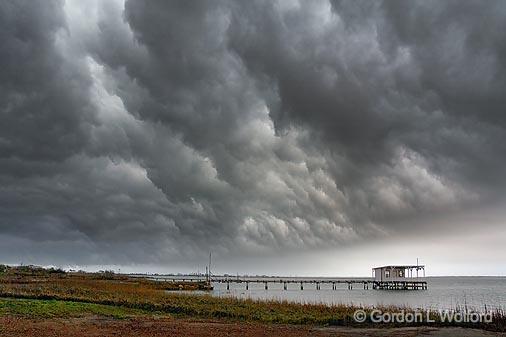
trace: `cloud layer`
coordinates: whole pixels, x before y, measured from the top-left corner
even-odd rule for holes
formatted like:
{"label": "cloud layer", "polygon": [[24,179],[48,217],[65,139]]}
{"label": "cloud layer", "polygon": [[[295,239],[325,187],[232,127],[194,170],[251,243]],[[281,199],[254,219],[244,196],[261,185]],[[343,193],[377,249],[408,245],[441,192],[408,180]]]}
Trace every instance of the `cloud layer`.
{"label": "cloud layer", "polygon": [[344,247],[371,240],[411,234],[423,227],[431,231],[430,217],[482,206],[501,197],[506,189],[504,170],[506,163],[506,38],[506,7],[503,2],[421,1],[408,4],[403,1],[218,1],[19,1],[4,1],[0,6],[0,120],[0,252],[13,264],[21,259],[42,263],[95,264],[163,263],[203,258],[211,250],[223,256],[274,254],[281,251]]}

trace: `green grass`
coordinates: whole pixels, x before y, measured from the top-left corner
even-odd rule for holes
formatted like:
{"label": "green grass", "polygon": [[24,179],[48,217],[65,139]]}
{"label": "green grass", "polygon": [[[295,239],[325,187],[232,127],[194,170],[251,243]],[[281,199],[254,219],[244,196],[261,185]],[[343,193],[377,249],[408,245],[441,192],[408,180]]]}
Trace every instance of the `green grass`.
{"label": "green grass", "polygon": [[109,317],[117,319],[122,319],[133,316],[152,314],[154,313],[142,310],[129,308],[118,306],[103,305],[90,303],[73,302],[69,301],[24,299],[0,298],[0,316],[6,316],[6,315],[27,317],[32,318],[60,318],[79,317],[89,315],[93,315]]}

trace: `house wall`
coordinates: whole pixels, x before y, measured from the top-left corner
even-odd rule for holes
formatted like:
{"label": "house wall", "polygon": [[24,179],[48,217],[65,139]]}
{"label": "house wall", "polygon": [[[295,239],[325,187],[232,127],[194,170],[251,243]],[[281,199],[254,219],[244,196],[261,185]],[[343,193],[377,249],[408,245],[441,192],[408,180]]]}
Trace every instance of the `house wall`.
{"label": "house wall", "polygon": [[381,268],[377,268],[379,269],[374,269],[375,275],[375,281],[381,281],[385,279],[385,269]]}
{"label": "house wall", "polygon": [[[380,268],[378,269],[374,269],[375,273],[375,278],[374,276],[375,281],[401,281],[405,280],[406,277],[405,270],[402,268],[397,269],[397,268],[392,269]],[[390,273],[389,277],[387,277],[387,273],[388,269]]]}

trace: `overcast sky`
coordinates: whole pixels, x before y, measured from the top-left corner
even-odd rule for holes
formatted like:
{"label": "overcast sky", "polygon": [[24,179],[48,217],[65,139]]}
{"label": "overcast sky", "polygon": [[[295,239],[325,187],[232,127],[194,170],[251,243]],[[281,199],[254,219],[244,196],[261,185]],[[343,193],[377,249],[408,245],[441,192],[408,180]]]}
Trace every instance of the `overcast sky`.
{"label": "overcast sky", "polygon": [[130,271],[171,272],[203,271],[209,252],[213,251],[215,272],[290,275],[370,275],[370,268],[379,264],[414,264],[418,256],[430,275],[506,275],[506,3],[502,1],[397,1],[261,0],[255,1],[3,0],[0,9],[0,262],[95,268],[108,267]]}

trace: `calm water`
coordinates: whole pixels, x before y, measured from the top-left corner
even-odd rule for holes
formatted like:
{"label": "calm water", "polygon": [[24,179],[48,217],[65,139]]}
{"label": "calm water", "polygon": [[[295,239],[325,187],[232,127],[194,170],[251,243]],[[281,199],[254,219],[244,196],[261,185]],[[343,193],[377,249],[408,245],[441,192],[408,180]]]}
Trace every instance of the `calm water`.
{"label": "calm water", "polygon": [[476,310],[493,309],[506,309],[506,277],[427,277],[428,290],[397,291],[387,290],[364,290],[357,284],[353,290],[348,290],[346,284],[341,284],[337,290],[332,290],[332,284],[321,284],[321,290],[315,290],[315,285],[306,284],[301,292],[299,284],[288,284],[288,288],[285,292],[282,284],[269,284],[269,289],[265,290],[263,284],[250,283],[249,290],[245,290],[245,284],[239,284],[231,283],[229,292],[224,283],[214,283],[213,296],[233,296],[241,298],[266,299],[272,299],[311,303],[371,305],[404,305],[415,308],[451,309],[457,306],[472,308]]}
{"label": "calm water", "polygon": [[337,290],[332,290],[332,285],[323,284],[320,290],[315,290],[315,285],[305,285],[302,292],[299,284],[289,284],[287,291],[283,290],[283,284],[269,284],[269,290],[265,290],[263,284],[250,284],[248,292],[243,284],[230,284],[230,290],[226,291],[226,284],[214,284],[213,296],[232,296],[244,298],[265,299],[276,299],[300,302],[336,304],[340,303],[362,305],[404,305],[415,308],[449,309],[466,305],[477,310],[483,310],[485,306],[489,309],[506,309],[506,277],[427,277],[428,290],[405,291],[373,290],[364,290],[357,284],[353,290],[348,290],[346,284],[341,284]]}

